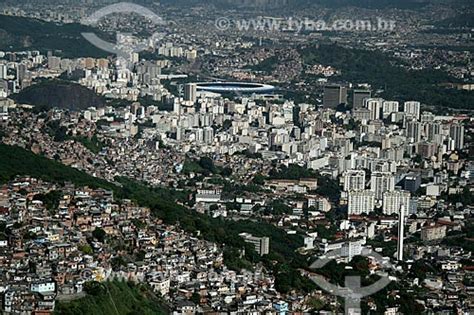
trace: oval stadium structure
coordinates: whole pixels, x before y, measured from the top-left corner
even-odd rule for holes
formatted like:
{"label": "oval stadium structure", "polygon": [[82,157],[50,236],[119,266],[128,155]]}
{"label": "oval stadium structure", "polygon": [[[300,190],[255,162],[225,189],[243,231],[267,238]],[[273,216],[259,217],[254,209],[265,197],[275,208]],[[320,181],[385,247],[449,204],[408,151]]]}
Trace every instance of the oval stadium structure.
{"label": "oval stadium structure", "polygon": [[198,91],[203,91],[219,93],[239,92],[244,93],[266,93],[274,91],[275,87],[271,85],[257,83],[237,82],[202,82],[200,83],[195,83]]}

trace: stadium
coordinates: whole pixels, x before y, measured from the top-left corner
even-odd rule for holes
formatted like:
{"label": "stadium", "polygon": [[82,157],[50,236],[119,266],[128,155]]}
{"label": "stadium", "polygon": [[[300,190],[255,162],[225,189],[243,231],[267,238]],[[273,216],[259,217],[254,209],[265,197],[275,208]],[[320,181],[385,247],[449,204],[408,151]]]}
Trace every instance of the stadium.
{"label": "stadium", "polygon": [[200,83],[195,83],[198,91],[203,91],[219,93],[239,92],[242,93],[266,93],[274,91],[275,87],[271,85],[255,83],[237,82],[202,82]]}

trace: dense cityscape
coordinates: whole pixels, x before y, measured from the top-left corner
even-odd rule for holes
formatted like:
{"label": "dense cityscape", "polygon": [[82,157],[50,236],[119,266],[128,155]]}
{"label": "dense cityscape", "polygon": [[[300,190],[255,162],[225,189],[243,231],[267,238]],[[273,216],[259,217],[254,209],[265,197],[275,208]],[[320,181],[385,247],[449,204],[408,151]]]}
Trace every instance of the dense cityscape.
{"label": "dense cityscape", "polygon": [[0,2],[0,305],[3,314],[472,314],[474,310],[474,162],[473,69],[471,64],[473,5],[465,0],[309,1],[138,1],[131,3],[113,1],[9,0]]}

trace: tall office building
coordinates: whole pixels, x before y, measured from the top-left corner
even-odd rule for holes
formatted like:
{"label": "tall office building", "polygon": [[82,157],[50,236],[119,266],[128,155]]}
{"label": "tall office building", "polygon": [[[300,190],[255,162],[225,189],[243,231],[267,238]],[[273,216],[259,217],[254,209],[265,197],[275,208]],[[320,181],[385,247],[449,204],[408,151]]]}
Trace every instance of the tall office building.
{"label": "tall office building", "polygon": [[375,192],[367,190],[362,191],[352,191],[349,193],[348,210],[348,215],[360,215],[364,213],[368,214],[374,210],[375,206]]}
{"label": "tall office building", "polygon": [[8,69],[6,64],[0,64],[0,79],[6,79],[8,75]]}
{"label": "tall office building", "polygon": [[350,192],[351,191],[355,191],[364,190],[365,188],[365,171],[363,170],[349,170],[345,172],[344,177],[344,191]]}
{"label": "tall office building", "polygon": [[367,99],[371,98],[371,91],[369,90],[356,89],[354,90],[353,91],[353,95],[352,104],[354,109],[357,108],[362,108],[364,105],[364,100]]}
{"label": "tall office building", "polygon": [[413,118],[417,120],[421,119],[420,118],[420,106],[421,108],[420,102],[417,102],[411,101],[409,102],[405,102],[404,105],[404,111],[407,118]]}
{"label": "tall office building", "polygon": [[404,240],[404,232],[405,216],[406,208],[403,206],[401,206],[399,212],[398,231],[397,252],[397,260],[399,261],[403,261]]}
{"label": "tall office building", "polygon": [[195,103],[197,99],[197,85],[195,84],[189,83],[191,84],[186,84],[184,87],[184,101],[192,103]]}
{"label": "tall office building", "polygon": [[442,137],[442,124],[438,122],[430,122],[425,124],[425,132],[427,135],[429,141],[433,141],[439,144],[442,144],[438,142]]}
{"label": "tall office building", "polygon": [[380,98],[372,98],[370,99],[366,99],[364,102],[364,107],[366,107],[371,113],[371,120],[377,120],[382,118],[382,114],[383,104],[384,100]]}
{"label": "tall office building", "polygon": [[[402,206],[408,212],[410,204],[410,193],[406,191],[395,191],[389,192],[384,193],[383,198],[383,213],[387,215],[398,214]],[[406,215],[409,213],[405,213]]]}
{"label": "tall office building", "polygon": [[203,139],[205,143],[212,143],[214,139],[214,129],[211,127],[205,127],[203,133]]}
{"label": "tall office building", "polygon": [[384,193],[394,191],[395,187],[395,177],[389,172],[373,172],[371,178],[371,189],[375,194],[375,199],[379,201],[383,200],[383,197]]}
{"label": "tall office building", "polygon": [[421,184],[421,176],[420,174],[412,173],[408,173],[403,180],[403,189],[412,193],[414,193],[420,188]]}
{"label": "tall office building", "polygon": [[455,141],[454,142],[455,149],[464,149],[464,126],[461,124],[455,123],[450,126],[450,138]]}
{"label": "tall office building", "polygon": [[26,76],[27,72],[27,66],[24,64],[18,64],[17,67],[17,76],[16,78],[18,83],[21,85]]}
{"label": "tall office building", "polygon": [[341,104],[347,104],[347,88],[340,85],[328,85],[324,87],[323,104],[323,106],[327,108],[334,108]]}
{"label": "tall office building", "polygon": [[407,134],[406,135],[412,143],[416,143],[421,141],[422,134],[422,130],[423,126],[420,122],[416,121],[409,121],[406,126],[406,130]]}

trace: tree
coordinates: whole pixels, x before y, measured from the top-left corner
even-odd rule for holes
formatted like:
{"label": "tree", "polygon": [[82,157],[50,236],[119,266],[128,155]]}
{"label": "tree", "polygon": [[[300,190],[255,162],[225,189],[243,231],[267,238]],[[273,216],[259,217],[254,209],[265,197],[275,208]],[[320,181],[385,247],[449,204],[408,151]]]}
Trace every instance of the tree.
{"label": "tree", "polygon": [[265,177],[261,174],[256,174],[252,180],[253,183],[257,185],[264,185],[265,183]]}
{"label": "tree", "polygon": [[90,255],[94,252],[93,251],[92,247],[88,244],[84,244],[84,245],[79,246],[79,250],[83,253],[89,255]]}
{"label": "tree", "polygon": [[419,155],[416,155],[413,159],[414,162],[418,164],[420,164],[424,161],[423,160],[422,156],[418,154]]}
{"label": "tree", "polygon": [[233,172],[231,168],[230,167],[226,167],[221,171],[221,175],[224,177],[228,177],[231,176]]}
{"label": "tree", "polygon": [[97,228],[92,232],[92,236],[98,241],[102,243],[104,242],[106,236],[106,232],[101,228]]}
{"label": "tree", "polygon": [[113,269],[113,270],[117,270],[121,268],[120,267],[126,266],[126,263],[122,256],[118,256],[111,259],[111,265]]}
{"label": "tree", "polygon": [[201,304],[200,303],[201,298],[200,294],[199,294],[195,292],[192,294],[191,301],[197,305]]}
{"label": "tree", "polygon": [[215,168],[214,163],[212,159],[208,157],[201,157],[199,161],[199,165],[204,169],[209,171],[212,173],[216,172],[215,171]]}
{"label": "tree", "polygon": [[84,290],[87,294],[95,296],[99,296],[105,294],[106,292],[106,287],[100,283],[95,281],[89,281],[91,282],[86,282],[84,285]]}

